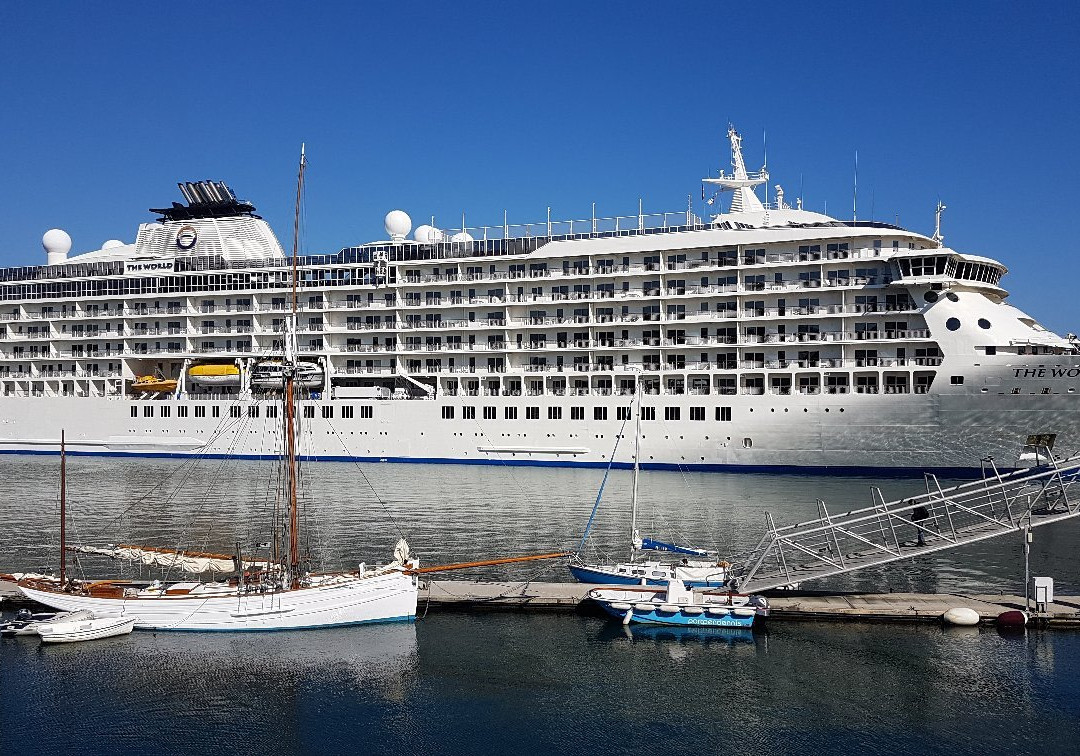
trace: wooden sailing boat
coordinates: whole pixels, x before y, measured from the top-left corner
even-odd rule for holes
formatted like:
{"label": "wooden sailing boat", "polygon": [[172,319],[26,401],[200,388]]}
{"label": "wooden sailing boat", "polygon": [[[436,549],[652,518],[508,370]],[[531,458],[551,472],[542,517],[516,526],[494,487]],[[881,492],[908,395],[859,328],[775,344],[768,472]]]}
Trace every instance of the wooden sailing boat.
{"label": "wooden sailing boat", "polygon": [[[586,528],[577,551],[571,556],[567,565],[578,582],[614,585],[666,585],[673,580],[680,581],[688,588],[711,587],[723,587],[726,576],[726,563],[719,561],[714,553],[704,550],[685,547],[641,537],[637,527],[638,496],[640,465],[641,415],[641,380],[639,375],[636,382],[635,402],[632,408],[635,418],[635,440],[630,519],[630,561],[614,563],[587,562],[582,556],[603,492],[607,477],[606,473]],[[640,550],[661,551],[684,556],[680,561],[663,561],[656,559],[638,559]]]}
{"label": "wooden sailing boat", "polygon": [[[155,583],[142,588],[123,581],[66,581],[65,558],[61,561],[61,581],[22,580],[18,588],[30,599],[61,610],[85,610],[134,618],[135,629],[217,631],[307,629],[375,622],[410,621],[415,619],[418,591],[415,560],[410,559],[407,543],[402,538],[395,549],[393,562],[384,567],[347,572],[311,574],[303,568],[300,549],[300,522],[297,500],[298,469],[295,403],[298,370],[296,356],[297,266],[300,206],[306,161],[302,147],[298,179],[293,251],[292,310],[288,323],[282,369],[285,380],[282,398],[284,404],[287,520],[284,559],[254,563],[237,552],[235,561],[238,577],[234,581]],[[227,563],[229,556],[177,552],[162,554],[162,550],[128,546],[117,550],[119,558],[140,558],[147,561],[175,558],[178,569],[195,572],[202,566]],[[246,576],[245,567],[262,566]]]}

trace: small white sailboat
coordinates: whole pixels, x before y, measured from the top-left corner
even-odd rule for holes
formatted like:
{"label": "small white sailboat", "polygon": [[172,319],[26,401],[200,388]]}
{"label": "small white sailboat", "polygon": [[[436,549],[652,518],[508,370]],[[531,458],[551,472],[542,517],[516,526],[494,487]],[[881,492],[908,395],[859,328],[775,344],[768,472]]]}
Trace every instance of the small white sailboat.
{"label": "small white sailboat", "polygon": [[[691,587],[722,587],[726,581],[728,563],[720,560],[716,554],[705,550],[685,547],[641,537],[637,528],[638,486],[640,469],[641,411],[640,375],[636,382],[635,401],[631,408],[635,418],[635,441],[630,526],[630,560],[625,562],[609,563],[588,562],[582,556],[607,480],[606,472],[589,520],[577,551],[569,557],[568,567],[578,582],[614,585],[666,585],[671,581],[680,581]],[[665,552],[682,555],[681,560],[640,559],[637,554],[640,550]]]}
{"label": "small white sailboat", "polygon": [[68,643],[102,639],[131,633],[135,624],[135,618],[120,616],[103,616],[99,617],[91,615],[85,618],[51,622],[41,625],[36,631],[43,643]]}
{"label": "small white sailboat", "polygon": [[[44,605],[67,611],[88,610],[96,617],[121,616],[132,619],[135,629],[217,631],[308,629],[376,622],[411,621],[415,618],[418,594],[417,561],[411,558],[407,542],[399,540],[391,563],[375,569],[360,567],[353,571],[314,573],[305,568],[300,543],[296,402],[303,363],[296,361],[297,241],[294,237],[293,262],[292,314],[287,320],[285,354],[279,363],[284,389],[282,393],[284,433],[282,500],[286,509],[284,528],[274,530],[275,556],[256,563],[238,553],[230,566],[230,556],[147,548],[128,545],[112,549],[108,555],[189,572],[235,570],[236,577],[224,582],[176,581],[140,586],[124,581],[67,581],[65,571],[63,440],[61,446],[61,580],[21,580],[18,587],[25,596]],[[297,228],[305,164],[302,150],[297,189]]]}

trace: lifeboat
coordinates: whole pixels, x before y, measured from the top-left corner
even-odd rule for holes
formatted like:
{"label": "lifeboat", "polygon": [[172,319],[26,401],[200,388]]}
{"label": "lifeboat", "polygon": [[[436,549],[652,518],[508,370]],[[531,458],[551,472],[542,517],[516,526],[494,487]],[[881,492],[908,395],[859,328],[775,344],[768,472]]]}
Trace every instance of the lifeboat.
{"label": "lifeboat", "polygon": [[167,379],[159,374],[157,375],[145,375],[136,377],[131,386],[132,390],[138,392],[156,393],[167,392],[174,392],[178,383],[175,379]]}
{"label": "lifeboat", "polygon": [[[254,366],[251,376],[251,385],[256,388],[271,389],[281,389],[284,385],[284,371],[280,361],[272,360],[258,363]],[[322,367],[316,364],[308,362],[298,362],[295,383],[302,388],[321,388],[324,383],[324,372]]]}
{"label": "lifeboat", "polygon": [[240,385],[240,371],[237,366],[225,364],[206,364],[191,366],[188,371],[189,380],[196,385],[222,387],[234,387]]}

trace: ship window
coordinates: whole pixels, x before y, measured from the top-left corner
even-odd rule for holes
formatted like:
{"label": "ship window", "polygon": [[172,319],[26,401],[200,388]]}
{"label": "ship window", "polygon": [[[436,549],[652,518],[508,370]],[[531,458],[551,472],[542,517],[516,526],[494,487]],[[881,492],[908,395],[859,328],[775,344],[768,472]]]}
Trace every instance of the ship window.
{"label": "ship window", "polygon": [[342,419],[352,419],[354,416],[354,408],[351,406],[343,406],[341,409],[341,415]]}
{"label": "ship window", "polygon": [[923,297],[925,301],[929,303],[933,303],[937,301],[939,297],[938,292],[930,290],[924,293]]}
{"label": "ship window", "polygon": [[996,355],[996,346],[985,346],[985,354],[989,356]]}
{"label": "ship window", "polygon": [[983,329],[989,329],[991,326],[990,321],[984,318],[979,318],[978,323],[979,327]]}
{"label": "ship window", "polygon": [[472,406],[464,406],[463,409],[463,419],[471,419],[475,420],[476,416],[476,408]]}
{"label": "ship window", "polygon": [[618,420],[628,420],[631,416],[631,407],[618,407],[616,416]]}
{"label": "ship window", "polygon": [[753,442],[751,438],[747,437],[743,439],[743,448],[752,448],[753,444]]}
{"label": "ship window", "polygon": [[212,418],[219,418],[221,409],[219,405],[214,405],[212,408]]}
{"label": "ship window", "polygon": [[178,418],[188,418],[188,408],[185,406],[178,406],[177,410],[177,414]]}
{"label": "ship window", "polygon": [[143,407],[143,417],[153,417],[153,408],[150,404]]}
{"label": "ship window", "polygon": [[241,415],[241,408],[238,406],[232,406],[229,408],[230,412],[230,417],[235,418],[239,418]]}
{"label": "ship window", "polygon": [[594,407],[594,420],[607,420],[608,414],[606,407]]}
{"label": "ship window", "polygon": [[539,407],[530,406],[526,408],[525,418],[531,420],[539,420]]}
{"label": "ship window", "polygon": [[455,406],[442,406],[442,419],[454,419],[455,411]]}
{"label": "ship window", "polygon": [[664,412],[665,420],[670,421],[676,421],[680,419],[681,412],[681,408],[677,407],[666,407]]}
{"label": "ship window", "polygon": [[706,418],[706,412],[705,407],[691,407],[689,413],[690,421],[704,421]]}
{"label": "ship window", "polygon": [[955,375],[950,377],[950,383],[953,385],[964,385],[964,376],[960,375]]}
{"label": "ship window", "polygon": [[360,415],[361,419],[371,419],[373,416],[373,406],[360,406]]}
{"label": "ship window", "polygon": [[715,415],[717,421],[731,421],[732,417],[732,407],[717,407]]}
{"label": "ship window", "polygon": [[656,420],[656,407],[641,407],[641,420]]}
{"label": "ship window", "polygon": [[946,327],[951,331],[955,331],[959,329],[961,325],[959,319],[954,317],[950,318],[946,321]]}
{"label": "ship window", "polygon": [[132,406],[131,409],[131,417],[135,418],[136,417],[138,416],[138,407],[136,406]]}
{"label": "ship window", "polygon": [[252,418],[258,418],[260,413],[259,412],[259,408],[256,404],[248,407],[248,416]]}
{"label": "ship window", "polygon": [[570,420],[584,420],[584,407],[576,407],[570,407]]}
{"label": "ship window", "polygon": [[334,406],[323,406],[321,409],[321,414],[323,419],[332,419],[334,416]]}
{"label": "ship window", "polygon": [[266,408],[266,417],[272,419],[277,417],[277,411],[278,409],[276,405],[268,405]]}
{"label": "ship window", "polygon": [[160,416],[164,418],[170,417],[171,411],[171,407],[167,405],[160,406]]}
{"label": "ship window", "polygon": [[945,295],[948,300],[954,302],[959,302],[959,296],[955,292],[949,291]]}
{"label": "ship window", "polygon": [[485,406],[483,409],[483,419],[489,420],[496,418],[497,408],[492,406]]}
{"label": "ship window", "polygon": [[194,409],[194,416],[197,418],[204,418],[206,414],[206,406],[196,406]]}
{"label": "ship window", "polygon": [[562,407],[548,407],[548,420],[558,419],[562,418]]}
{"label": "ship window", "polygon": [[518,416],[517,407],[510,406],[505,408],[504,413],[505,419],[510,420],[516,420]]}
{"label": "ship window", "polygon": [[315,415],[315,406],[305,406],[303,409],[303,417],[307,419],[312,419]]}

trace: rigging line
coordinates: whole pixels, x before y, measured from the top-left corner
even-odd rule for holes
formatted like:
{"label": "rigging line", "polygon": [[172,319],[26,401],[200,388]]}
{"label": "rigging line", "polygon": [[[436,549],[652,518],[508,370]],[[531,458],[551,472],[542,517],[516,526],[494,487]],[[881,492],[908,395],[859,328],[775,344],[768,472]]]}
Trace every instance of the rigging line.
{"label": "rigging line", "polygon": [[631,412],[624,416],[622,425],[616,439],[614,447],[611,454],[588,521],[577,551],[579,553],[583,550],[587,541],[596,516],[609,475],[612,468],[618,447],[622,439],[626,425],[631,414],[633,414],[633,404],[631,404]]}
{"label": "rigging line", "polygon": [[503,457],[502,453],[498,451],[492,439],[488,437],[483,427],[474,416],[473,420],[479,431],[482,439],[488,442],[496,458],[503,465],[522,495],[528,499],[528,495],[521,483],[518,479],[514,472],[514,466],[507,460]]}
{"label": "rigging line", "polygon": [[350,452],[342,437],[332,422],[331,423],[328,418],[327,423],[331,430],[335,438],[339,441],[350,460],[356,468],[372,493],[383,509],[401,538],[407,538],[403,530],[394,517],[387,502],[381,497],[367,476],[363,468]]}

